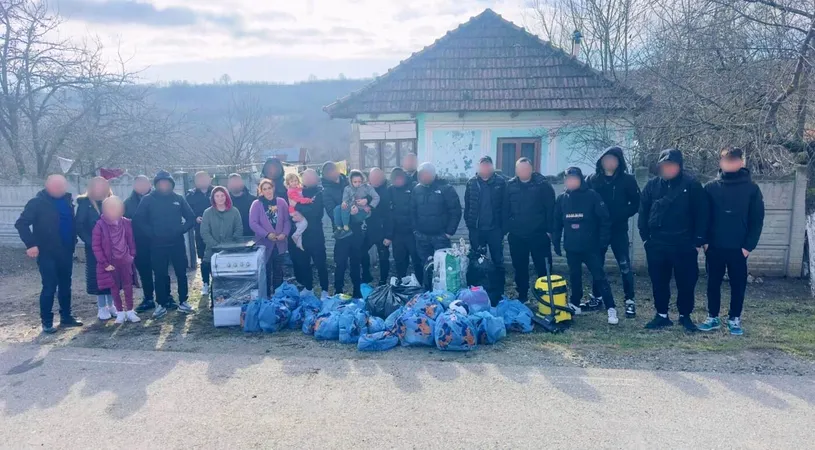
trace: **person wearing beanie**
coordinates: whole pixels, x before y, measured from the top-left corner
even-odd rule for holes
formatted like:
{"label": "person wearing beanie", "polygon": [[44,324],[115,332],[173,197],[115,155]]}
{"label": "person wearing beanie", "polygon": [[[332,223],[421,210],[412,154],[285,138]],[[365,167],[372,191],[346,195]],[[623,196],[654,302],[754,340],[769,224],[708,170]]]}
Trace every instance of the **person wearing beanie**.
{"label": "person wearing beanie", "polygon": [[402,168],[397,167],[391,170],[390,178],[389,195],[391,202],[391,220],[387,221],[386,235],[392,242],[394,264],[397,277],[402,278],[406,277],[408,273],[408,268],[412,265],[415,277],[422,283],[424,273],[422,260],[418,256],[411,216],[411,205],[412,191],[415,184]]}
{"label": "person wearing beanie", "polygon": [[[600,195],[607,207],[611,220],[611,231],[610,246],[621,273],[625,298],[625,318],[634,318],[636,314],[634,279],[629,252],[630,248],[629,235],[629,219],[637,213],[640,202],[640,190],[634,176],[627,173],[627,167],[622,149],[615,146],[607,148],[597,161],[595,173],[591,174],[586,180],[589,187]],[[599,309],[600,305],[598,298],[601,294],[595,287],[586,309]],[[605,256],[608,250],[608,245],[600,249],[601,260],[605,261]]]}
{"label": "person wearing beanie", "polygon": [[682,153],[677,149],[668,149],[661,152],[658,161],[659,176],[648,181],[642,192],[638,221],[639,232],[645,247],[649,275],[651,279],[656,315],[645,327],[649,329],[661,329],[674,325],[668,315],[671,295],[670,282],[673,276],[677,287],[677,306],[680,324],[689,332],[699,331],[690,316],[694,308],[695,287],[698,280],[698,252],[706,242],[709,218],[708,199],[700,182],[684,170]]}
{"label": "person wearing beanie", "polygon": [[[500,280],[504,280],[503,219],[504,195],[506,188],[506,178],[495,171],[492,159],[488,156],[484,156],[480,160],[477,173],[467,181],[464,197],[464,219],[468,229],[471,247],[485,255],[487,248],[494,266],[501,274]],[[503,281],[500,286],[496,286],[496,290],[503,292]]]}
{"label": "person wearing beanie", "polygon": [[[174,192],[175,182],[170,173],[162,170],[157,173],[153,180],[154,191],[144,197],[138,207],[133,220],[133,226],[149,239],[152,266],[155,276],[157,305],[152,316],[157,319],[165,316],[168,310],[177,308],[180,312],[187,313],[192,312],[192,308],[188,303],[188,290],[186,268],[188,263],[183,235],[190,231],[196,223],[196,216],[183,196]],[[177,307],[169,296],[170,291],[168,271],[170,263],[172,264],[178,285],[177,290],[179,303]]]}
{"label": "person wearing beanie", "polygon": [[563,244],[570,273],[571,298],[570,305],[575,313],[580,314],[582,309],[581,301],[583,297],[582,268],[585,263],[592,277],[593,285],[601,295],[598,299],[604,303],[608,314],[608,323],[614,325],[619,323],[612,293],[604,271],[604,261],[601,257],[599,250],[608,246],[611,232],[611,220],[605,204],[601,196],[594,191],[589,189],[580,169],[576,167],[570,167],[565,172],[565,191],[558,196],[555,204],[552,240],[555,253],[561,257],[561,236],[563,236]]}
{"label": "person wearing beanie", "polygon": [[201,293],[205,296],[209,294],[210,272],[210,264],[208,264],[205,257],[206,249],[206,245],[201,235],[200,228],[204,211],[210,207],[211,203],[211,197],[213,190],[212,179],[208,173],[204,171],[198,171],[194,177],[194,188],[187,191],[185,198],[196,216],[196,222],[194,228],[194,240],[196,249],[196,253],[201,262],[200,267],[202,283],[202,288]]}
{"label": "person wearing beanie", "polygon": [[418,253],[421,260],[426,263],[437,250],[451,247],[451,238],[456,232],[462,216],[462,212],[460,199],[453,186],[437,178],[435,166],[427,161],[419,165],[418,174],[419,183],[414,187],[411,199],[411,220]]}
{"label": "person wearing beanie", "polygon": [[738,336],[743,334],[741,319],[748,274],[747,265],[748,257],[758,244],[763,227],[765,212],[762,192],[756,183],[752,181],[750,171],[744,167],[744,151],[738,148],[730,148],[721,151],[720,170],[717,178],[707,183],[704,187],[710,202],[711,215],[707,241],[705,246],[708,280],[707,294],[708,300],[708,319],[698,327],[702,331],[714,331],[721,327],[719,316],[721,305],[721,286],[725,273],[728,273],[731,292],[727,325],[731,334]]}

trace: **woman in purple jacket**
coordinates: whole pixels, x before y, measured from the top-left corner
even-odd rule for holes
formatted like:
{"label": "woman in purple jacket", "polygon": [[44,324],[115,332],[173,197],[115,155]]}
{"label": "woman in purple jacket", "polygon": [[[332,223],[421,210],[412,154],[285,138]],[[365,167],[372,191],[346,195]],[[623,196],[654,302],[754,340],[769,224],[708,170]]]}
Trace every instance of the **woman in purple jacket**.
{"label": "woman in purple jacket", "polygon": [[254,233],[257,242],[265,246],[267,259],[266,268],[266,275],[268,295],[283,282],[283,256],[287,251],[288,236],[291,229],[291,221],[288,209],[288,205],[285,200],[276,196],[274,182],[268,179],[262,179],[258,186],[258,199],[253,202],[250,209],[249,224]]}

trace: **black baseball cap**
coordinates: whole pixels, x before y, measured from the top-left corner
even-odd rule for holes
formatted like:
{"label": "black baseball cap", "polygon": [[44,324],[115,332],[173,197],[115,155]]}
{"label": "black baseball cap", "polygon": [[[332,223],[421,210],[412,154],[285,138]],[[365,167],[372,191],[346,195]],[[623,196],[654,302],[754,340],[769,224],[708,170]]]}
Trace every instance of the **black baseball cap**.
{"label": "black baseball cap", "polygon": [[486,163],[491,164],[493,164],[493,161],[491,157],[489,156],[484,156],[480,158],[479,163],[480,164]]}
{"label": "black baseball cap", "polygon": [[723,159],[740,159],[740,160],[744,158],[744,151],[739,148],[724,148],[720,153],[720,157]]}

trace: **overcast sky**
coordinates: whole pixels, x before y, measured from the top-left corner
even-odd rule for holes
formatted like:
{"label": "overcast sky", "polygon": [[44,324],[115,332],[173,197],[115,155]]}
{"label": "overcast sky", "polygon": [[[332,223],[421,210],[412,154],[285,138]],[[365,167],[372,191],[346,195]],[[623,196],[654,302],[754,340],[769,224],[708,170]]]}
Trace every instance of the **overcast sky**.
{"label": "overcast sky", "polygon": [[193,82],[209,82],[227,73],[233,80],[290,82],[305,80],[312,74],[320,78],[336,78],[341,72],[350,78],[369,77],[374,73],[382,73],[489,6],[518,25],[524,25],[523,0],[97,0],[51,0],[50,4],[59,10],[66,20],[59,32],[71,36],[98,35],[114,56],[117,48],[129,59],[131,68],[146,68],[143,75],[145,81],[187,80]]}

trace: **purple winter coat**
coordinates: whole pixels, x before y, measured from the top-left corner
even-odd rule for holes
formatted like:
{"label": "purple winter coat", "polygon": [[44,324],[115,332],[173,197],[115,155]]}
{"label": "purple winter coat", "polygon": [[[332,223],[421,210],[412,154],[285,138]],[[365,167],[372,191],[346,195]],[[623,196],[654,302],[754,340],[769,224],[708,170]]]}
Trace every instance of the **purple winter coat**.
{"label": "purple winter coat", "polygon": [[[104,269],[113,263],[113,257],[112,244],[107,236],[109,236],[108,225],[101,217],[96,223],[92,233],[92,249],[97,261],[96,268],[96,276],[99,289],[114,289],[119,285],[114,278],[114,272],[109,272]],[[122,218],[122,226],[125,231],[124,235],[127,245],[131,262],[130,270],[126,273],[116,273],[115,275],[121,277],[132,277],[135,288],[139,286],[136,274],[135,266],[133,263],[136,253],[136,248],[131,221],[126,218]]]}
{"label": "purple winter coat", "polygon": [[[277,248],[278,254],[282,254],[287,252],[288,237],[291,229],[291,221],[288,209],[288,204],[283,198],[276,198],[278,218],[276,227],[273,227],[267,216],[262,203],[260,199],[254,201],[250,207],[249,218],[249,226],[254,231],[256,242],[265,246],[267,259],[271,256],[274,248]],[[277,235],[283,234],[287,238],[279,241],[272,241],[267,238],[268,233],[273,233]]]}

